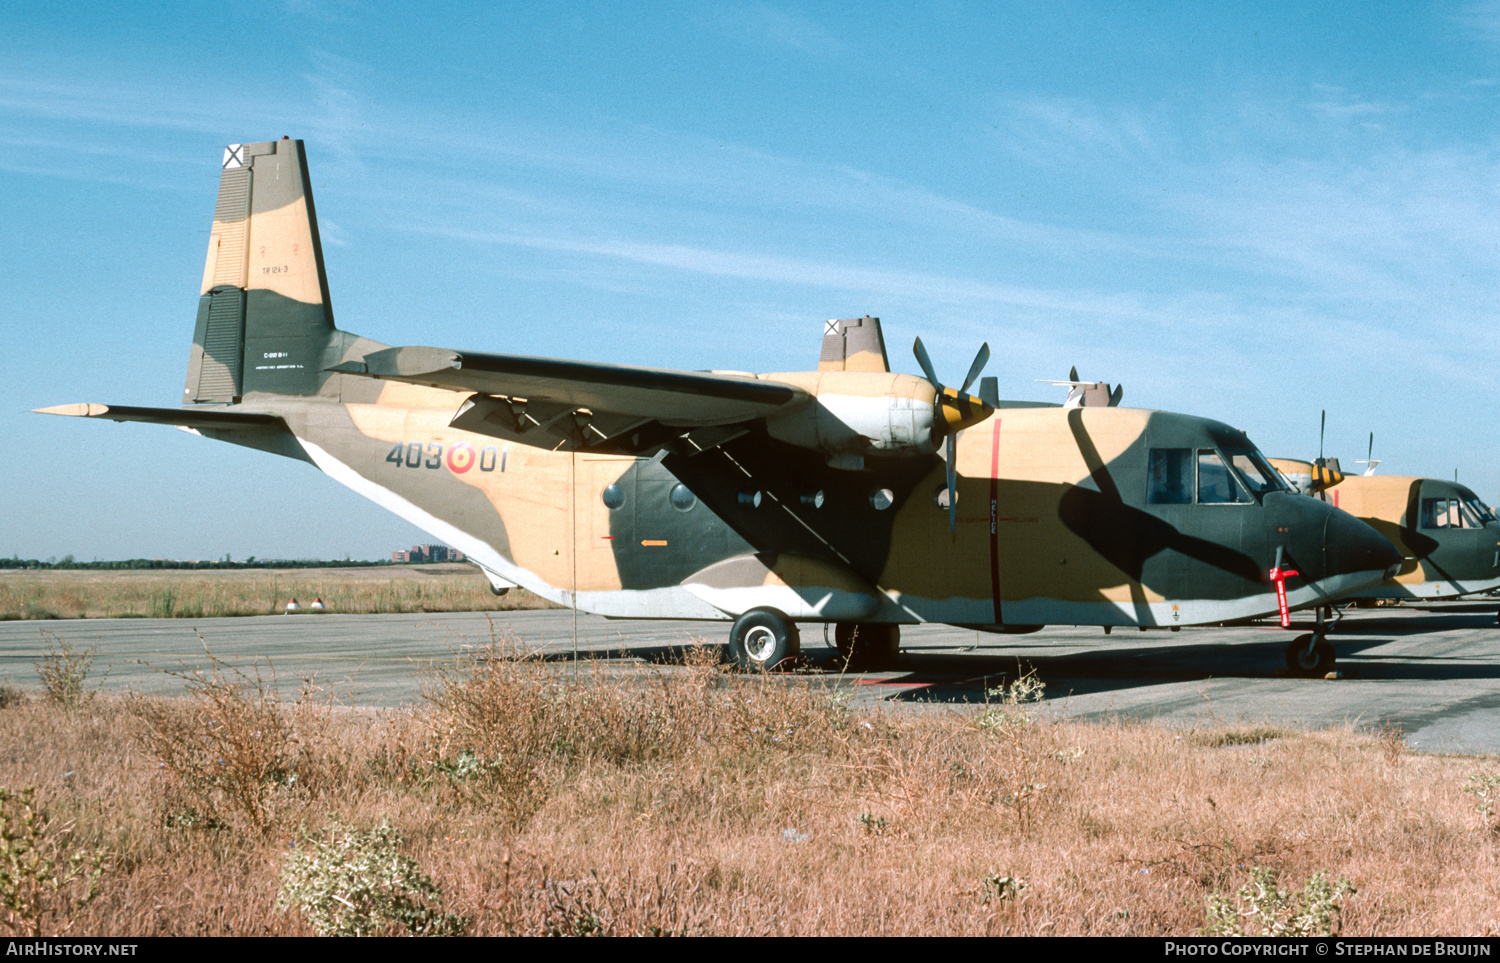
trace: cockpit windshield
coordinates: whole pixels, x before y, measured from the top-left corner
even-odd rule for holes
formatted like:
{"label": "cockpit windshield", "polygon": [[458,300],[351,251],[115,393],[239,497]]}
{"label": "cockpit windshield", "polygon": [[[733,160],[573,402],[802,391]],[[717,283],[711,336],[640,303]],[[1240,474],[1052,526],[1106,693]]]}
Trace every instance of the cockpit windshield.
{"label": "cockpit windshield", "polygon": [[1257,449],[1224,449],[1154,448],[1149,451],[1147,494],[1147,503],[1159,505],[1180,504],[1250,504],[1267,492],[1289,490],[1283,479]]}
{"label": "cockpit windshield", "polygon": [[1248,449],[1224,449],[1223,454],[1240,474],[1241,478],[1254,493],[1259,495],[1272,491],[1286,491],[1285,483],[1279,473],[1272,467],[1258,450]]}
{"label": "cockpit windshield", "polygon": [[1421,514],[1421,527],[1428,529],[1482,529],[1493,517],[1486,508],[1475,499],[1462,499],[1455,497],[1422,499]]}

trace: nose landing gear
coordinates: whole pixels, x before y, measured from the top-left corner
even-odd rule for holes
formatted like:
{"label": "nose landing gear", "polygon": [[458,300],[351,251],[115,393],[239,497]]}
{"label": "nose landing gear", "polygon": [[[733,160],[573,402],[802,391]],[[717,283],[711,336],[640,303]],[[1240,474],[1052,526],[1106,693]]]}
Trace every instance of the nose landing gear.
{"label": "nose landing gear", "polygon": [[1332,644],[1328,641],[1325,614],[1331,612],[1331,607],[1319,606],[1316,611],[1316,627],[1314,632],[1297,636],[1288,646],[1286,652],[1286,665],[1293,675],[1315,678],[1323,678],[1335,669],[1336,657]]}
{"label": "nose landing gear", "polygon": [[1295,675],[1320,678],[1332,671],[1336,662],[1334,649],[1324,633],[1307,633],[1296,638],[1289,644],[1286,653],[1286,663],[1289,670]]}

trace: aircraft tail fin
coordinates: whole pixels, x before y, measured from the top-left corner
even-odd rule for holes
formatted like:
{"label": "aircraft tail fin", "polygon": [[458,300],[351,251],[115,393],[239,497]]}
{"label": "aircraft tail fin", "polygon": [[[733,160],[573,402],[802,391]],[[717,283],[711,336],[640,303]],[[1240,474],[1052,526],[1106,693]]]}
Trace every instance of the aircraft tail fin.
{"label": "aircraft tail fin", "polygon": [[184,395],[185,403],[234,403],[251,393],[317,395],[330,378],[324,369],[336,363],[339,340],[334,323],[303,142],[284,138],[278,141],[231,145],[224,150],[221,179],[204,272],[195,334]]}
{"label": "aircraft tail fin", "polygon": [[858,319],[839,319],[827,321],[818,370],[890,372],[879,319],[866,316]]}

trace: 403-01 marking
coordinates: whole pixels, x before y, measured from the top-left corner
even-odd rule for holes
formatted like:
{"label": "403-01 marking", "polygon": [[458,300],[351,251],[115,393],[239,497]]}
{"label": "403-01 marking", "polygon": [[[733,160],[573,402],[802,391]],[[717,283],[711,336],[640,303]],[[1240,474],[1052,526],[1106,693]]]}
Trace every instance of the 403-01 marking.
{"label": "403-01 marking", "polygon": [[404,442],[395,444],[384,460],[388,463],[411,468],[438,469],[445,464],[455,474],[464,474],[477,466],[483,472],[500,471],[504,473],[507,451],[493,446],[486,446],[477,451],[467,442],[459,441],[446,446],[441,443]]}

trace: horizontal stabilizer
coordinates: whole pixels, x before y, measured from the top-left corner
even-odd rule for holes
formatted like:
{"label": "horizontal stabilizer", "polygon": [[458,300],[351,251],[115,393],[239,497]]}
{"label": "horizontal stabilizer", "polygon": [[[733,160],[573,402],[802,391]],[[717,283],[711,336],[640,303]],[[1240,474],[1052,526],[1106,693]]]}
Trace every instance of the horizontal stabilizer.
{"label": "horizontal stabilizer", "polygon": [[272,415],[238,412],[225,410],[140,407],[82,403],[35,409],[36,413],[81,417],[102,418],[119,422],[138,422],[198,429],[242,429],[258,427],[286,430],[285,425],[280,418]]}
{"label": "horizontal stabilizer", "polygon": [[261,413],[250,413],[203,406],[183,409],[110,405],[83,403],[36,409],[37,413],[104,419],[119,422],[136,422],[177,427],[206,437],[303,461],[309,460],[301,445],[280,417]]}
{"label": "horizontal stabilizer", "polygon": [[654,420],[670,426],[724,425],[765,417],[807,400],[811,396],[796,386],[738,375],[642,368],[608,364],[463,352],[427,347],[399,347],[378,351],[330,369],[344,373],[534,402],[556,403],[598,414],[619,414]]}

